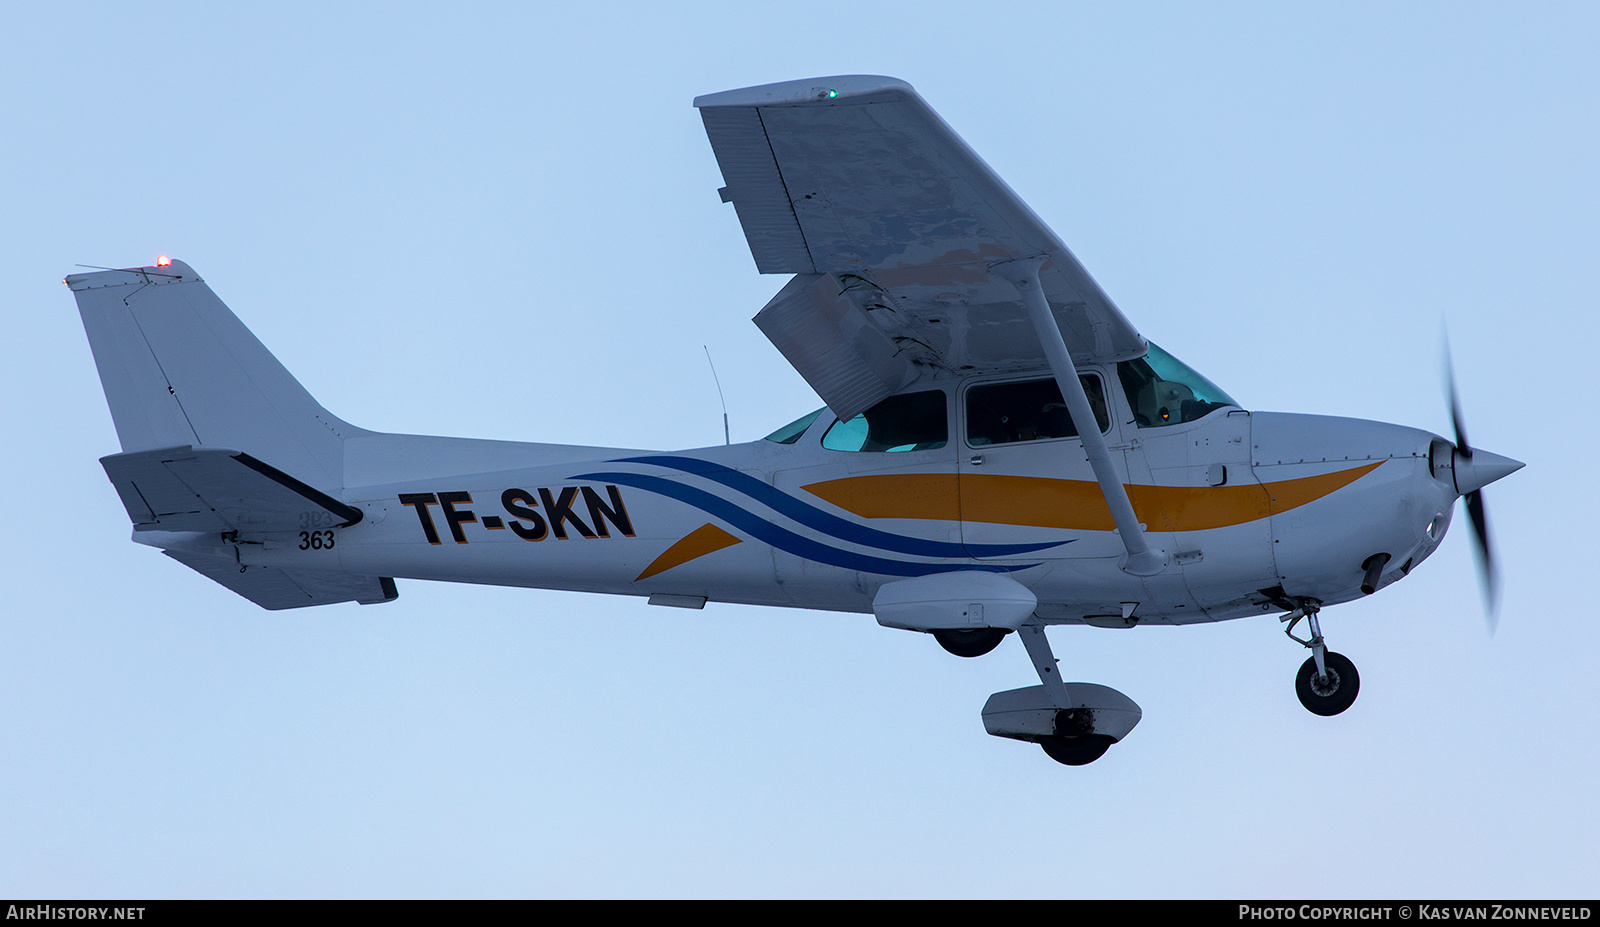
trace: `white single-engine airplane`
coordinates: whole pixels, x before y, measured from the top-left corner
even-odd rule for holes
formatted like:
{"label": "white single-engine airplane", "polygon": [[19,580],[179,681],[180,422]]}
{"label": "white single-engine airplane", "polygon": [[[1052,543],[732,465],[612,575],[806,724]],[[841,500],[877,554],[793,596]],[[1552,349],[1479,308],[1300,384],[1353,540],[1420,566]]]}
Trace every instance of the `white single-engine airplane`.
{"label": "white single-engine airplane", "polygon": [[647,596],[652,604],[698,608],[711,601],[870,613],[884,626],[930,633],[950,653],[978,657],[1018,631],[1042,684],[992,695],[982,713],[988,733],[1041,744],[1051,758],[1075,766],[1096,760],[1140,720],[1139,706],[1113,688],[1061,680],[1044,631],[1048,624],[1191,624],[1277,612],[1311,653],[1295,680],[1300,701],[1321,716],[1345,711],[1358,694],[1356,667],[1324,645],[1318,609],[1369,594],[1407,575],[1442,542],[1456,498],[1466,496],[1491,594],[1494,583],[1480,489],[1523,465],[1468,446],[1452,396],[1456,441],[1394,424],[1249,410],[1137,332],[1058,238],[904,82],[885,77],[844,76],[770,84],[695,99],[759,272],[793,275],[753,320],[827,404],[757,442],[671,453],[379,433],[352,426],[322,408],[185,263],[69,275],[123,451],[101,460],[134,523],[133,537],[268,609],[395,599],[395,577]]}

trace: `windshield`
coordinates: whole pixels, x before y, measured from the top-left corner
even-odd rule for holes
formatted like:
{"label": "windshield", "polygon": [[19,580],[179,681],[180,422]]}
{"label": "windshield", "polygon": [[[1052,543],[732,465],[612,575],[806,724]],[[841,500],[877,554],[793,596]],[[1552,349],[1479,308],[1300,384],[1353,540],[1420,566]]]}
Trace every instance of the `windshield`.
{"label": "windshield", "polygon": [[1218,409],[1228,406],[1239,407],[1238,403],[1208,380],[1151,342],[1146,357],[1118,364],[1118,373],[1138,427],[1162,427],[1196,420]]}

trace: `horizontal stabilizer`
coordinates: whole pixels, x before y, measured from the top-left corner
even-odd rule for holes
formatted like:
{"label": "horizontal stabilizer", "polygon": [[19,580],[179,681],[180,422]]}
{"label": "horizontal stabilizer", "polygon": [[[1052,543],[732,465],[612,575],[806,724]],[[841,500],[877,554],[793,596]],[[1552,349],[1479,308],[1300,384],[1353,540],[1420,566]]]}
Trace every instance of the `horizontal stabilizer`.
{"label": "horizontal stabilizer", "polygon": [[168,550],[165,554],[266,609],[276,610],[353,601],[363,604],[377,604],[395,599],[399,595],[393,580],[387,577],[362,576],[336,572],[297,570],[258,566],[242,567],[232,559]]}
{"label": "horizontal stabilizer", "polygon": [[179,446],[108,456],[100,460],[137,530],[259,533],[351,525],[361,521],[362,512],[248,455],[234,450]]}

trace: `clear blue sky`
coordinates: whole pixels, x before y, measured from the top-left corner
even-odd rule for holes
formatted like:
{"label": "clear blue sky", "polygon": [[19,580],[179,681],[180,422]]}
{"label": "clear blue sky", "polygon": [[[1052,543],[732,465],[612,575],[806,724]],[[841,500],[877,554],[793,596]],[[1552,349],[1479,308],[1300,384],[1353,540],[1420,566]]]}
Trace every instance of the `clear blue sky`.
{"label": "clear blue sky", "polygon": [[[166,2],[15,6],[2,16],[9,48],[0,61],[0,263],[11,335],[1,378],[8,519],[0,540],[0,896],[1126,896],[1593,897],[1600,892],[1593,578],[1595,268],[1600,246],[1600,9],[1588,3],[592,5],[276,4],[264,9]],[[698,93],[837,72],[908,79],[1069,244],[1136,326],[1252,408],[1346,415],[1448,430],[1438,358],[1447,320],[1473,443],[1529,463],[1487,495],[1503,558],[1505,601],[1497,635],[1485,632],[1464,518],[1432,561],[1381,595],[1324,612],[1324,631],[1362,670],[1361,700],[1333,720],[1305,713],[1291,687],[1303,655],[1270,617],[1182,629],[1052,631],[1067,677],[1116,686],[1144,706],[1144,723],[1099,764],[1067,770],[1029,746],[985,736],[978,713],[987,694],[1034,680],[1020,645],[968,662],[866,617],[715,605],[699,613],[647,607],[641,600],[403,582],[397,603],[267,613],[128,539],[129,524],[96,459],[119,449],[64,276],[81,263],[127,267],[167,253],[188,261],[331,410],[370,429],[662,448],[720,443],[722,417],[701,345],[715,357],[737,440],[753,439],[820,403],[747,320],[784,281],[756,274],[691,100]]]}

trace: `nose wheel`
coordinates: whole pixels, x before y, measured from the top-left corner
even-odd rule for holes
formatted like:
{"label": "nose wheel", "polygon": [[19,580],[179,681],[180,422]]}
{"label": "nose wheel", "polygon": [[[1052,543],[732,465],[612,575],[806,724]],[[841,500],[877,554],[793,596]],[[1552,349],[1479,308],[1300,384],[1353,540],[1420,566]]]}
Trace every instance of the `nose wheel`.
{"label": "nose wheel", "polygon": [[[1300,667],[1295,684],[1297,696],[1306,709],[1319,716],[1332,716],[1343,712],[1353,704],[1359,692],[1359,675],[1352,661],[1341,654],[1327,650],[1317,617],[1319,603],[1309,600],[1300,600],[1299,604],[1281,620],[1289,622],[1284,634],[1312,651],[1312,656]],[[1301,619],[1307,619],[1312,634],[1309,639],[1298,638],[1292,632]]]}
{"label": "nose wheel", "polygon": [[1343,712],[1353,704],[1359,691],[1359,676],[1353,663],[1342,655],[1334,652],[1327,652],[1324,657],[1325,671],[1319,674],[1315,658],[1307,658],[1297,674],[1295,685],[1297,696],[1306,709],[1317,715],[1332,716]]}

